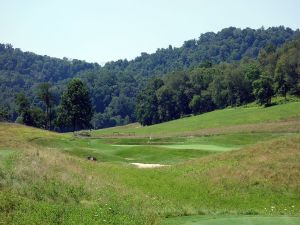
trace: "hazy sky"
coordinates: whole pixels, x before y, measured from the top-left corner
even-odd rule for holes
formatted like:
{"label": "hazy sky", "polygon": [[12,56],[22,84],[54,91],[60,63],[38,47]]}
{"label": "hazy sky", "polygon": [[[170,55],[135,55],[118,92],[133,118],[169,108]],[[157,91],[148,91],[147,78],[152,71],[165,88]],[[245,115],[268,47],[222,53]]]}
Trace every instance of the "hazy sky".
{"label": "hazy sky", "polygon": [[107,61],[127,58],[132,59],[144,52],[153,53],[158,48],[165,48],[170,44],[176,47],[181,46],[185,40],[197,38],[203,33],[210,31],[216,32],[226,27],[233,26],[241,28],[249,27],[254,28],[284,25],[295,29],[300,28],[300,0],[187,0],[67,0],[0,0],[0,43],[9,43],[25,51],[29,51],[44,55],[81,59],[91,62],[97,62],[102,63]]}

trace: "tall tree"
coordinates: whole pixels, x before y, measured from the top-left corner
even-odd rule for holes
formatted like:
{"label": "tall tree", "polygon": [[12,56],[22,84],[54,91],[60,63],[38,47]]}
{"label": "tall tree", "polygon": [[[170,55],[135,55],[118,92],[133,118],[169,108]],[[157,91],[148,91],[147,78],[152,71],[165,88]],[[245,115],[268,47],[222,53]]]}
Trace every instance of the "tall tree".
{"label": "tall tree", "polygon": [[273,88],[272,85],[272,79],[269,75],[264,72],[261,77],[261,78],[253,82],[253,88],[254,94],[258,103],[259,103],[266,106],[271,104],[271,99],[274,94]]}
{"label": "tall tree", "polygon": [[16,97],[16,101],[17,109],[19,116],[17,119],[17,122],[22,123],[26,125],[31,126],[42,128],[45,128],[44,124],[45,118],[41,109],[37,107],[30,107],[30,103],[23,92],[20,92]]}
{"label": "tall tree", "polygon": [[160,121],[168,121],[179,117],[180,114],[176,112],[177,110],[175,109],[176,103],[174,97],[174,91],[168,87],[167,86],[163,86],[156,91],[156,97],[158,101],[158,106],[157,111],[159,118]]}
{"label": "tall tree", "polygon": [[277,92],[285,97],[287,93],[296,95],[300,95],[300,35],[297,39],[287,44],[281,49],[275,72],[275,87]]}
{"label": "tall tree", "polygon": [[208,91],[203,91],[202,90],[201,95],[194,95],[190,103],[189,102],[189,106],[194,114],[202,113],[212,111],[214,108],[215,107],[210,95]]}
{"label": "tall tree", "polygon": [[155,124],[161,122],[159,119],[158,108],[158,100],[156,95],[156,91],[161,87],[165,84],[164,83],[162,79],[155,78],[150,81],[145,89],[137,96],[136,113],[137,120],[143,125],[150,125]]}
{"label": "tall tree", "polygon": [[23,92],[21,92],[16,95],[16,102],[15,100],[17,107],[17,111],[19,115],[19,116],[23,116],[21,115],[25,113],[25,112],[29,110],[30,106],[29,100],[28,100]]}
{"label": "tall tree", "polygon": [[38,86],[38,93],[37,93],[39,98],[45,105],[45,114],[46,119],[45,124],[46,129],[51,129],[52,112],[52,108],[54,101],[54,94],[50,91],[51,85],[48,83],[43,83]]}
{"label": "tall tree", "polygon": [[10,117],[9,109],[6,107],[0,107],[0,122],[7,121],[9,121]]}
{"label": "tall tree", "polygon": [[86,85],[82,81],[78,79],[72,79],[67,86],[67,90],[63,94],[61,99],[61,103],[58,110],[58,125],[63,129],[70,128],[74,131],[80,129],[86,128],[90,126],[90,121],[93,115],[93,111],[88,89]]}

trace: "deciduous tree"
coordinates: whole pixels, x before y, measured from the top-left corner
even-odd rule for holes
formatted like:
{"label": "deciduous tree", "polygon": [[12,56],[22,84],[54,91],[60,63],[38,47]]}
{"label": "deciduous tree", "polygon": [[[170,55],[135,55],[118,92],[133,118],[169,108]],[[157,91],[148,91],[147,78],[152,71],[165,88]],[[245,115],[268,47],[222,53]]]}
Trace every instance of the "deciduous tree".
{"label": "deciduous tree", "polygon": [[93,111],[88,89],[86,85],[82,81],[78,79],[73,79],[68,83],[66,91],[62,94],[61,103],[58,110],[58,124],[62,129],[66,129],[70,128],[74,131],[79,129],[88,128],[90,125],[90,121],[93,115]]}

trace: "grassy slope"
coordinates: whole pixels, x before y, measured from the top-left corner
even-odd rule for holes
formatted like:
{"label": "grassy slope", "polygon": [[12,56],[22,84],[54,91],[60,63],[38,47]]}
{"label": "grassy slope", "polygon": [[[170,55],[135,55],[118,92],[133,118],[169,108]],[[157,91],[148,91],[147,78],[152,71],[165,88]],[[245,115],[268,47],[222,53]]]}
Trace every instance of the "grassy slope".
{"label": "grassy slope", "polygon": [[260,217],[254,216],[238,216],[232,217],[216,216],[212,217],[198,216],[191,216],[187,217],[182,217],[174,219],[169,219],[166,221],[166,225],[239,225],[243,224],[256,225],[297,225],[299,224],[300,218],[298,217],[275,216],[258,216]]}
{"label": "grassy slope", "polygon": [[[300,136],[296,129],[291,132],[278,127],[273,132],[255,133],[228,133],[221,135],[191,137],[153,138],[149,144],[147,138],[115,139],[84,139],[76,138],[69,134],[57,134],[18,125],[0,124],[0,224],[56,224],[60,223],[73,224],[161,224],[163,218],[188,215],[263,215],[267,216],[286,215],[300,215],[300,174]],[[126,158],[134,158],[140,162],[154,162],[173,163],[173,166],[159,169],[141,170],[128,164]],[[196,148],[191,150],[182,149],[184,145],[188,147],[205,145],[230,148],[238,146],[241,150],[216,154]],[[299,104],[280,108],[286,118],[297,117]],[[195,219],[188,217],[171,219],[174,224],[190,223]],[[96,155],[101,161],[96,163],[85,160],[86,155]],[[272,107],[268,110],[278,111],[280,109]],[[134,146],[123,146],[127,144],[134,144]],[[239,116],[245,115],[240,111]],[[247,111],[240,109],[247,115]],[[225,109],[224,114],[229,112]]]}
{"label": "grassy slope", "polygon": [[138,135],[145,135],[149,136],[154,135],[177,135],[182,133],[195,131],[206,128],[220,128],[230,126],[248,124],[253,124],[265,122],[270,122],[291,119],[300,117],[300,102],[292,102],[290,103],[284,104],[266,108],[262,107],[257,107],[243,108],[241,107],[214,111],[197,116],[175,120],[168,122],[146,127],[141,127],[136,124],[129,126],[104,129],[94,131],[94,135],[111,135],[115,132],[125,133],[134,132]]}

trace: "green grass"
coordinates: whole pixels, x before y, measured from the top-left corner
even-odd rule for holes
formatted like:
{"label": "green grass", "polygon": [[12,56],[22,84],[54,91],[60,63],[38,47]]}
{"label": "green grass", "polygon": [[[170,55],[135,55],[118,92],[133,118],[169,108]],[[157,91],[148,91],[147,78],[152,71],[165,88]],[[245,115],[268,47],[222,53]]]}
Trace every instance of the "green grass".
{"label": "green grass", "polygon": [[166,148],[175,149],[180,149],[197,150],[213,151],[217,152],[237,150],[239,148],[229,147],[225,147],[216,145],[194,144],[182,144],[178,145],[162,145]]}
{"label": "green grass", "polygon": [[40,138],[33,142],[52,149],[58,149],[73,155],[85,158],[88,156],[94,156],[101,162],[128,162],[155,163],[173,163],[203,156],[214,153],[210,151],[218,151],[218,148],[225,149],[224,147],[213,146],[213,148],[207,149],[208,144],[205,148],[201,148],[195,149],[178,145],[144,145],[140,143],[142,145],[115,145],[103,144],[103,140],[87,139],[76,139],[72,138],[68,139],[66,138],[61,140],[56,138],[50,138],[46,139]]}
{"label": "green grass", "polygon": [[[226,212],[255,213],[272,213],[270,208],[274,203],[278,214],[280,212],[284,213],[284,208],[295,204],[298,208],[300,203],[295,190],[294,194],[287,193],[284,187],[287,183],[282,180],[278,188],[273,182],[269,183],[265,180],[264,176],[273,170],[277,171],[278,175],[285,176],[283,169],[279,169],[280,165],[275,166],[272,162],[260,162],[262,171],[257,166],[258,162],[253,159],[260,155],[264,155],[267,149],[253,156],[248,158],[242,158],[250,156],[249,152],[245,152],[235,151],[235,157],[231,157],[232,153],[227,153],[225,158],[219,154],[213,157],[200,159],[172,168],[166,168],[158,170],[142,171],[137,169],[133,170],[130,168],[119,171],[120,179],[131,187],[135,187],[147,193],[151,196],[160,196],[170,205],[163,207],[168,213],[172,214],[172,208],[183,208],[180,215],[216,212],[222,213]],[[256,173],[254,176],[252,168],[253,163],[256,167]],[[269,212],[265,212],[264,208],[268,208]],[[243,166],[245,162],[248,166]],[[280,146],[279,150],[284,146]],[[264,168],[268,168],[265,172]],[[176,216],[176,209],[174,213]],[[267,157],[273,157],[272,155]]]}
{"label": "green grass", "polygon": [[6,159],[7,157],[11,156],[14,152],[14,150],[6,149],[0,149],[0,160]]}
{"label": "green grass", "polygon": [[211,154],[211,152],[206,150],[199,150],[191,149],[186,147],[179,149],[175,147],[163,146],[146,146],[140,145],[142,146],[132,146],[134,147],[122,146],[124,148],[116,153],[120,156],[128,161],[132,162],[151,163],[158,163],[171,164],[195,158],[197,158]]}
{"label": "green grass", "polygon": [[210,154],[240,149],[241,147],[253,144],[262,141],[269,140],[283,136],[290,136],[294,133],[245,133],[243,134],[230,134],[195,137],[167,138],[152,139],[150,143],[148,139],[108,139],[81,139],[72,137],[56,138],[58,137],[44,138],[40,137],[33,140],[32,142],[45,147],[62,150],[70,154],[84,158],[88,156],[93,156],[102,162],[129,162],[152,163],[166,163],[171,164],[176,163]]}
{"label": "green grass", "polygon": [[195,137],[191,137],[183,138],[184,145],[185,144],[196,144],[194,143],[201,144],[205,144],[209,145],[214,144],[219,146],[230,147],[239,147],[247,145],[255,144],[255,143],[269,140],[283,136],[286,136],[293,135],[293,133],[284,132],[280,133],[272,132],[259,132],[257,133],[237,133],[229,134],[215,135]]}
{"label": "green grass", "polygon": [[[252,108],[250,113],[243,108],[229,109],[210,113],[197,117],[189,118],[145,128],[137,128],[133,125],[117,128],[121,130],[140,129],[142,133],[149,129],[162,129],[158,135],[150,139],[145,137],[123,137],[79,138],[69,134],[59,134],[14,124],[0,124],[0,224],[160,224],[252,224],[257,225],[269,223],[274,224],[299,223],[300,209],[300,136],[298,124],[299,120],[299,105],[292,103],[266,108]],[[223,133],[203,135],[185,135],[185,131],[195,129],[191,124],[195,120],[205,129],[216,126],[226,128]],[[172,166],[152,169],[137,169],[131,162],[168,164]],[[227,127],[244,123],[254,123],[251,131],[243,128],[234,132]],[[269,128],[263,131],[255,121],[266,122],[266,120],[273,123]],[[184,135],[173,135],[175,124]],[[99,161],[93,162],[86,160],[86,156],[96,156]],[[291,124],[282,124],[276,121],[291,120]],[[265,120],[266,113],[271,115]],[[186,124],[183,129],[180,124]]]}
{"label": "green grass", "polygon": [[121,134],[125,134],[129,132],[134,132],[138,135],[169,135],[200,130],[206,128],[220,128],[228,126],[248,124],[252,124],[264,122],[270,122],[282,120],[286,120],[292,118],[300,118],[300,102],[293,102],[289,103],[265,108],[264,107],[260,107],[242,108],[244,107],[226,109],[222,110],[218,110],[200,115],[181,119],[175,120],[168,122],[151,126],[141,127],[137,125],[123,128],[118,127],[93,131],[93,135],[111,135],[115,132],[120,132]]}
{"label": "green grass", "polygon": [[298,225],[300,222],[300,217],[288,217],[284,216],[278,217],[273,217],[251,216],[229,217],[220,216],[214,217],[195,216],[192,216],[188,217],[183,217],[172,219],[170,219],[166,220],[165,224],[168,225],[240,225],[244,224],[251,225]]}

